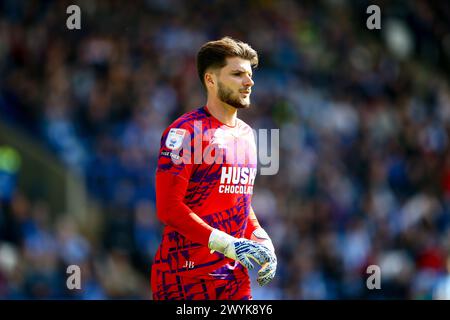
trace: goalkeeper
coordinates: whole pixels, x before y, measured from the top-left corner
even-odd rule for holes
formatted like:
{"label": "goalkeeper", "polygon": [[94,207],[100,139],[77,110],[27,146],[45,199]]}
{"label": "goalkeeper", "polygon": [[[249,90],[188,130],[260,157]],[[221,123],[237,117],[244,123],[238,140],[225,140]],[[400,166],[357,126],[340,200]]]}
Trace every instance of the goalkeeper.
{"label": "goalkeeper", "polygon": [[156,175],[156,206],[158,219],[165,225],[162,240],[155,256],[151,274],[152,299],[161,300],[219,299],[223,300],[252,299],[248,269],[259,267],[257,282],[262,286],[268,284],[275,276],[277,261],[273,244],[268,235],[260,225],[251,205],[252,196],[257,167],[256,148],[253,132],[249,125],[237,118],[237,110],[250,108],[250,95],[253,84],[252,73],[258,62],[257,52],[245,43],[226,37],[219,40],[205,43],[197,54],[197,68],[200,79],[207,92],[207,104],[183,115],[172,123],[163,133]]}

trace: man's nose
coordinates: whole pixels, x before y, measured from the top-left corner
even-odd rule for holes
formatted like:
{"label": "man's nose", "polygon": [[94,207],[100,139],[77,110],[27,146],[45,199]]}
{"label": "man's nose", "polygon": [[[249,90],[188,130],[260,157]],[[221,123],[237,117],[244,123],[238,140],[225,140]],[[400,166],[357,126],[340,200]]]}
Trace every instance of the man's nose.
{"label": "man's nose", "polygon": [[247,75],[244,79],[243,83],[246,87],[250,87],[254,85],[254,82],[251,77]]}

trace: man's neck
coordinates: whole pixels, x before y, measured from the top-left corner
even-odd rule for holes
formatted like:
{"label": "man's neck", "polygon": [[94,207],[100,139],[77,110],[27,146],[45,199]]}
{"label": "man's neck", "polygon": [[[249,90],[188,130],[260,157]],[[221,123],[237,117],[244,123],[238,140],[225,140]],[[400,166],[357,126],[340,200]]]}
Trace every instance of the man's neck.
{"label": "man's neck", "polygon": [[236,125],[237,113],[237,109],[229,105],[224,103],[218,99],[214,99],[208,98],[207,103],[207,107],[209,111],[212,115],[213,116],[221,122],[229,126],[234,126]]}

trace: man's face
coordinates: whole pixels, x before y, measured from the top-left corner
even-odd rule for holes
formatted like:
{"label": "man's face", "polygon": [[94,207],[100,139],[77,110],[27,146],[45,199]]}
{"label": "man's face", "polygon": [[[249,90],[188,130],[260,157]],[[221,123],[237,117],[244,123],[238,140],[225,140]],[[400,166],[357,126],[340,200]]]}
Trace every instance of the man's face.
{"label": "man's face", "polygon": [[227,63],[217,74],[217,89],[216,87],[217,96],[221,101],[238,109],[241,108],[248,108],[250,105],[251,88],[254,83],[252,79],[252,70],[250,61],[237,57],[230,58],[227,58]]}

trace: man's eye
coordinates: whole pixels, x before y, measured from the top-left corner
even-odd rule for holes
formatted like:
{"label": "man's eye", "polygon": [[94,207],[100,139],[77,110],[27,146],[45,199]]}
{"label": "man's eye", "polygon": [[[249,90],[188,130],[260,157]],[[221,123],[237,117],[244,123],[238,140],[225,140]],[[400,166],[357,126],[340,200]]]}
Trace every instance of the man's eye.
{"label": "man's eye", "polygon": [[[243,76],[244,74],[244,72],[239,72],[237,73],[233,73],[233,75],[239,76]],[[251,79],[253,75],[251,74],[249,74],[249,76]]]}

